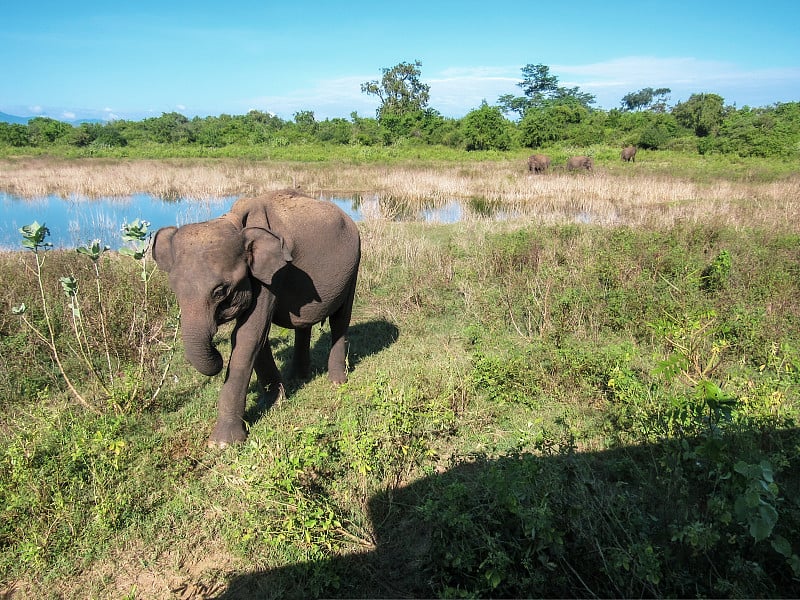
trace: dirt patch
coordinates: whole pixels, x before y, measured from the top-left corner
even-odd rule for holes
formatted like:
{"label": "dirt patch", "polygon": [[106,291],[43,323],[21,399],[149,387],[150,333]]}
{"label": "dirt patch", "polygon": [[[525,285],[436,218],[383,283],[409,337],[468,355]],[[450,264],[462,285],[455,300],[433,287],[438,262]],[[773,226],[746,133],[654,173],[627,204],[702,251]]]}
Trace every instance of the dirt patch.
{"label": "dirt patch", "polygon": [[218,597],[226,589],[228,575],[240,566],[237,558],[207,539],[192,546],[182,554],[168,551],[154,556],[153,550],[138,542],[131,542],[113,552],[112,556],[96,562],[85,572],[72,578],[45,585],[41,582],[19,581],[12,582],[0,588],[0,600],[24,600],[51,596],[55,594],[62,597],[89,597],[101,599],[138,598],[153,600],[208,600]]}

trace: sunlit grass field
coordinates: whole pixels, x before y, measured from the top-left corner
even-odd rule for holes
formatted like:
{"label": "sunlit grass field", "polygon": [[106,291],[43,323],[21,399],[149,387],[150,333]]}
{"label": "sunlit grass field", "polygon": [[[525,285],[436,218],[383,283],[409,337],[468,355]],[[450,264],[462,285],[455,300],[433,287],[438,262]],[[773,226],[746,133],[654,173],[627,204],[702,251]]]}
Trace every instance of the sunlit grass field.
{"label": "sunlit grass field", "polygon": [[[145,258],[104,253],[95,260],[71,250],[0,253],[3,308],[0,318],[0,503],[0,594],[18,598],[601,597],[794,597],[800,578],[800,437],[797,426],[800,415],[800,177],[790,164],[639,152],[636,164],[622,164],[613,148],[595,150],[595,173],[568,173],[560,168],[569,152],[555,155],[552,173],[528,175],[524,156],[295,160],[276,158],[85,159],[7,158],[0,163],[0,190],[26,197],[55,193],[110,196],[142,191],[169,198],[251,194],[295,186],[314,196],[374,193],[388,210],[361,222],[363,258],[350,337],[350,381],[334,389],[324,373],[329,331],[314,327],[312,380],[290,382],[287,400],[265,411],[250,394],[247,443],[220,452],[206,449],[222,378],[204,378],[187,365],[175,335],[180,316],[164,275]],[[390,211],[453,201],[464,201],[465,219],[448,225],[393,221]],[[291,357],[291,332],[273,329],[273,351],[281,366]],[[58,278],[72,275],[80,286],[77,299],[65,295]],[[230,347],[225,327],[217,338],[224,356]],[[74,327],[77,301],[86,335]],[[82,401],[64,383],[73,381]]]}

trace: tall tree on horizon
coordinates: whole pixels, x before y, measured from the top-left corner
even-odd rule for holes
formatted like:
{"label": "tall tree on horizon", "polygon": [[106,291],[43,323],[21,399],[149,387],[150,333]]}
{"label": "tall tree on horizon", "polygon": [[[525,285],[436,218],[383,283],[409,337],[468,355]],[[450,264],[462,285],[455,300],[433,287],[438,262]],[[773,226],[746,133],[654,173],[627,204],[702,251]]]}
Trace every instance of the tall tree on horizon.
{"label": "tall tree on horizon", "polygon": [[498,104],[504,113],[517,113],[520,118],[524,117],[526,112],[532,108],[540,108],[552,103],[579,104],[588,110],[595,101],[595,95],[580,91],[579,87],[566,88],[559,85],[558,77],[551,74],[549,66],[542,64],[526,64],[522,69],[522,81],[517,84],[523,90],[524,96],[520,97],[509,94],[502,95],[498,99]]}
{"label": "tall tree on horizon", "polygon": [[379,119],[390,114],[396,116],[423,111],[429,103],[430,86],[420,81],[422,63],[418,59],[412,63],[402,62],[390,68],[382,68],[382,77],[380,81],[376,80],[366,82],[361,84],[361,92],[377,96],[382,104],[377,110],[377,115]]}

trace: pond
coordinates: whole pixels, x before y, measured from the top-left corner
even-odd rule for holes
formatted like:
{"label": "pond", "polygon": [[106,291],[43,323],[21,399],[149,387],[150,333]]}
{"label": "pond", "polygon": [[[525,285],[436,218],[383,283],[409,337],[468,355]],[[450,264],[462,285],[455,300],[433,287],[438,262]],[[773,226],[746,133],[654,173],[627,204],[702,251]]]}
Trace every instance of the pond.
{"label": "pond", "polygon": [[[229,210],[236,197],[226,197],[206,200],[182,199],[166,201],[150,194],[136,194],[124,197],[91,199],[78,196],[67,197],[51,196],[33,199],[26,199],[0,192],[3,218],[0,224],[0,250],[20,250],[21,235],[18,229],[35,221],[48,227],[51,235],[46,239],[56,248],[73,248],[84,245],[96,239],[115,249],[121,245],[120,232],[123,225],[139,219],[150,222],[150,230],[154,231],[161,227],[203,221],[219,217]],[[443,222],[457,222],[463,217],[460,202],[453,201],[441,207],[424,209],[414,214],[391,215],[395,219]],[[328,198],[357,221],[363,219],[365,214],[379,215],[384,211],[376,197],[358,197],[354,198]]]}

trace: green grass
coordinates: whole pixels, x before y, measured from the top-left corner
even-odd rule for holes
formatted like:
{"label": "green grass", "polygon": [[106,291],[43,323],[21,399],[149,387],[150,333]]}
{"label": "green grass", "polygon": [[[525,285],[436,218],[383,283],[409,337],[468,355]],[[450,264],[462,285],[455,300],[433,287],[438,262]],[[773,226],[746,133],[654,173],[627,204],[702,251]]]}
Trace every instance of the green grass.
{"label": "green grass", "polygon": [[[800,247],[796,233],[685,224],[668,230],[486,223],[440,225],[364,222],[364,253],[351,336],[351,377],[346,385],[332,388],[324,374],[328,330],[315,326],[312,381],[290,383],[288,399],[264,413],[250,394],[248,442],[222,452],[205,449],[221,379],[201,377],[167,349],[176,309],[162,272],[154,272],[150,287],[150,329],[161,343],[148,345],[148,365],[172,363],[164,386],[153,401],[161,371],[149,369],[138,398],[113,403],[97,394],[70,349],[70,331],[61,326],[58,336],[72,378],[84,385],[96,411],[75,405],[45,347],[8,311],[0,315],[3,415],[0,427],[0,580],[22,597],[161,597],[217,594],[221,597],[450,597],[663,596],[793,597],[800,577],[799,423],[800,413]],[[113,349],[123,371],[139,360],[124,324],[136,318],[139,265],[105,255],[100,272],[113,314]],[[38,312],[30,253],[0,255],[4,307],[27,301],[34,318]],[[54,315],[67,314],[56,279],[69,271],[82,281],[92,275],[78,254],[50,251],[43,270]],[[272,345],[280,364],[291,356],[291,334],[275,330]]]}
{"label": "green grass", "polygon": [[532,152],[544,152],[552,157],[554,169],[562,168],[570,156],[586,154],[594,158],[596,167],[615,173],[649,173],[709,182],[725,179],[737,181],[770,182],[793,176],[797,171],[796,160],[772,158],[743,158],[733,155],[716,154],[702,155],[691,151],[651,150],[640,150],[636,158],[636,169],[620,160],[620,148],[601,144],[588,147],[561,145],[537,149],[519,148],[507,151],[469,151],[438,145],[406,143],[384,146],[341,145],[317,143],[294,143],[286,146],[254,145],[235,145],[213,148],[191,145],[142,143],[123,147],[95,148],[78,148],[66,145],[43,148],[14,148],[0,145],[0,158],[9,159],[33,156],[74,159],[84,158],[111,159],[237,159],[261,161],[288,161],[300,163],[341,163],[347,165],[435,166],[440,164],[514,161],[524,165]]}

